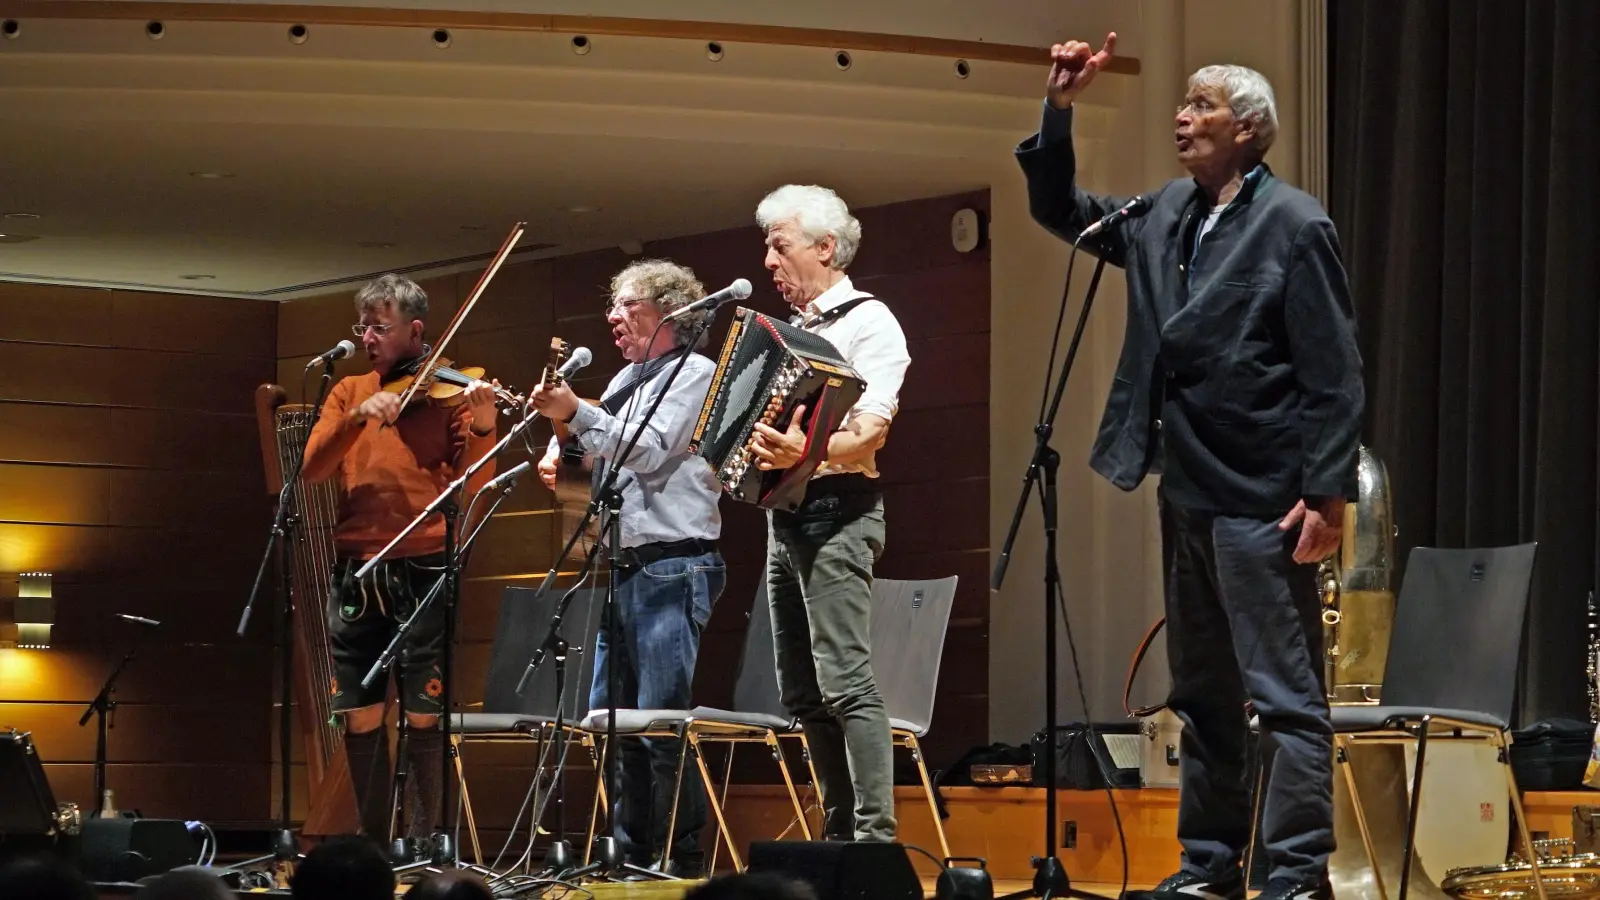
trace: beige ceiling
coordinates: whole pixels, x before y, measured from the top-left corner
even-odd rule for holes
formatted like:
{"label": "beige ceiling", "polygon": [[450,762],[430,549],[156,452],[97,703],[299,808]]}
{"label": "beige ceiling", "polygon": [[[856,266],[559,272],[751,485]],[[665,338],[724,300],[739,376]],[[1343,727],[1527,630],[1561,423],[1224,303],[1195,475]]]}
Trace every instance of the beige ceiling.
{"label": "beige ceiling", "polygon": [[517,220],[529,223],[522,247],[552,253],[747,224],[762,193],[785,181],[821,181],[858,206],[983,187],[1009,162],[1009,146],[1036,122],[1041,68],[976,61],[966,79],[956,77],[952,59],[860,50],[841,72],[830,49],[729,43],[720,62],[708,61],[703,41],[596,36],[586,55],[574,55],[569,35],[457,29],[448,48],[435,47],[428,29],[314,24],[305,44],[291,44],[282,23],[167,22],[161,41],[149,40],[140,21],[23,18],[18,38],[0,44],[0,214],[32,213],[37,219],[0,218],[0,234],[38,235],[38,241],[0,244],[0,277],[287,298],[326,290],[328,284],[400,267],[479,268]]}

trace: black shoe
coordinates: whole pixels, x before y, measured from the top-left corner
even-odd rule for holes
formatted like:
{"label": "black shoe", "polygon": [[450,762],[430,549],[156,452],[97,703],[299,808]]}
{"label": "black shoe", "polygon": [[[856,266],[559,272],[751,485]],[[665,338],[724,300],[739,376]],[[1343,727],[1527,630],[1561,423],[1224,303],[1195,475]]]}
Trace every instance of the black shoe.
{"label": "black shoe", "polygon": [[[1152,891],[1129,891],[1125,896],[1131,900],[1244,900],[1246,893],[1243,877],[1239,868],[1233,866],[1225,872],[1210,876],[1181,871],[1165,879]],[[1288,900],[1287,894],[1269,900]],[[1325,895],[1316,900],[1332,900]]]}
{"label": "black shoe", "polygon": [[1331,884],[1325,878],[1297,882],[1283,881],[1271,881],[1263,892],[1259,894],[1257,900],[1332,900]]}

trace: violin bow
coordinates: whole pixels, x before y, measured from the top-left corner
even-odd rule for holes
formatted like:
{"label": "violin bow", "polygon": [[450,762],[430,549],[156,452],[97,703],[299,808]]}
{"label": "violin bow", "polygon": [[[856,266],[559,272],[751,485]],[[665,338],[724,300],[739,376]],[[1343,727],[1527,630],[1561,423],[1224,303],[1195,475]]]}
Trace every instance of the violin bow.
{"label": "violin bow", "polygon": [[412,382],[400,396],[400,408],[404,410],[414,398],[415,392],[432,377],[444,350],[515,246],[520,240],[526,228],[526,222],[518,222],[481,276],[477,284],[467,299],[461,306],[441,334],[433,350],[419,367]]}

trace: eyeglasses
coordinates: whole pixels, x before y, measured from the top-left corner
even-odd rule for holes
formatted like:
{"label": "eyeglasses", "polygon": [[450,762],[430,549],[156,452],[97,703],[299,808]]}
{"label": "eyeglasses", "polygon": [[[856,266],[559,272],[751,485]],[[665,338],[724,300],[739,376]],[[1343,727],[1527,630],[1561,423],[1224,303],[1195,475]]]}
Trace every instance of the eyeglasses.
{"label": "eyeglasses", "polygon": [[1191,111],[1196,115],[1203,115],[1215,111],[1217,108],[1211,101],[1204,98],[1199,98],[1192,101],[1187,101],[1176,108],[1176,115],[1182,116],[1186,111]]}
{"label": "eyeglasses", "polygon": [[644,302],[644,298],[634,298],[626,300],[620,301],[610,303],[606,308],[606,313],[608,316],[614,313],[621,313],[631,309],[639,304]]}
{"label": "eyeglasses", "polygon": [[379,337],[385,336],[393,326],[381,324],[357,324],[352,326],[352,335],[358,338],[364,337],[367,331],[371,330]]}

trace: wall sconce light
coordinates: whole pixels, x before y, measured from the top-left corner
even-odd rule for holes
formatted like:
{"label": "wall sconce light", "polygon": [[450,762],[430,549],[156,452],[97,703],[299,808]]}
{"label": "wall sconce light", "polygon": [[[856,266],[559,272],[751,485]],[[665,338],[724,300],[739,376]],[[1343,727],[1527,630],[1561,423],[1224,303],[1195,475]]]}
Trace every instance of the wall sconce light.
{"label": "wall sconce light", "polygon": [[55,604],[52,594],[52,577],[50,573],[32,572],[19,574],[19,592],[14,608],[18,634],[18,649],[47,649],[50,645],[50,634],[55,615]]}

